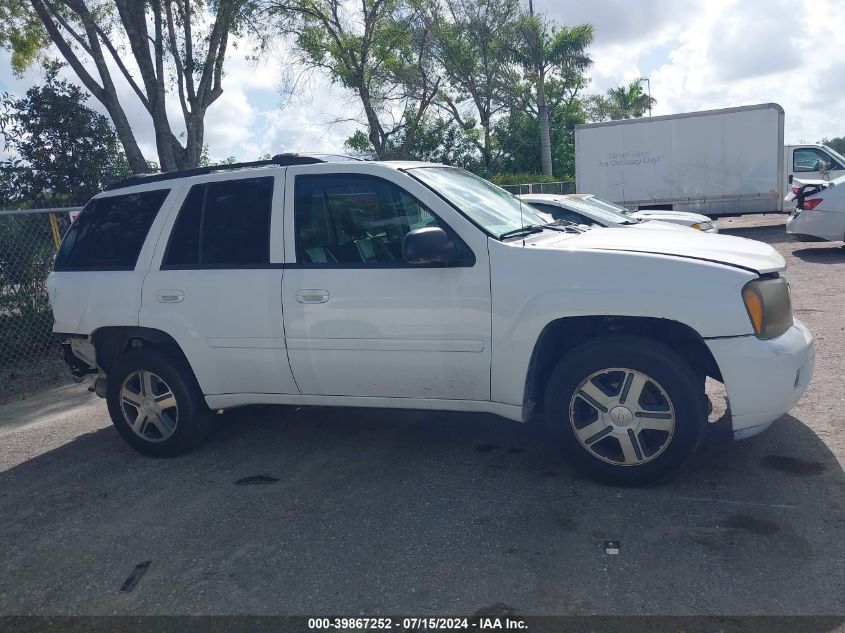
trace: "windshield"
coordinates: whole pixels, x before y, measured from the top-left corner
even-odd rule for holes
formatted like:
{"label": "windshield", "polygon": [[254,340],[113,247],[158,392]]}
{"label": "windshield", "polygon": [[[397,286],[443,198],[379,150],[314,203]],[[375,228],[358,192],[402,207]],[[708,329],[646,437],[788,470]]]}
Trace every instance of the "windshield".
{"label": "windshield", "polygon": [[629,216],[628,211],[611,203],[608,203],[595,198],[566,198],[565,204],[572,207],[576,210],[580,208],[587,213],[600,222],[613,225],[637,223],[636,219]]}
{"label": "windshield", "polygon": [[422,167],[411,169],[412,175],[445,198],[471,220],[491,234],[498,236],[515,231],[525,226],[547,224],[550,220],[528,204],[521,202],[511,194],[487,181],[466,171],[452,167]]}
{"label": "windshield", "polygon": [[631,210],[616,204],[591,196],[590,197],[582,198],[581,201],[596,207],[625,215],[629,215],[633,212]]}
{"label": "windshield", "polygon": [[840,165],[845,165],[845,157],[841,154],[829,146],[825,145],[825,149],[835,158],[840,161]]}

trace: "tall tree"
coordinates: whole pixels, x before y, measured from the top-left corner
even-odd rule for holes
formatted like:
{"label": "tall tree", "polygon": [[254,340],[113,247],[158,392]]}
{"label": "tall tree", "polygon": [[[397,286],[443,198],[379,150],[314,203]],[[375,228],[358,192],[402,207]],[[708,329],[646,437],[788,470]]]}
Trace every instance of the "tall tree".
{"label": "tall tree", "polygon": [[436,45],[434,49],[448,86],[439,93],[437,102],[469,136],[481,154],[485,173],[492,174],[499,149],[494,146],[493,130],[496,119],[512,102],[520,79],[513,64],[513,54],[518,38],[519,0],[444,0],[445,10],[436,17]]}
{"label": "tall tree", "polygon": [[529,14],[521,18],[519,28],[522,38],[522,45],[516,48],[516,59],[524,67],[527,78],[535,85],[536,112],[538,121],[542,173],[549,176],[553,174],[552,152],[549,123],[549,110],[546,94],[546,80],[550,73],[557,71],[561,77],[573,84],[576,91],[583,85],[583,72],[593,63],[586,50],[593,40],[593,30],[591,25],[585,24],[570,28],[565,27],[558,29],[546,20],[534,14],[533,0],[529,0]]}
{"label": "tall tree", "polygon": [[[585,122],[581,100],[577,96],[578,88],[563,79],[549,78],[545,84],[550,120],[550,144],[555,178],[571,181],[574,175],[574,128],[576,124]],[[502,118],[496,128],[496,134],[504,150],[501,159],[501,169],[507,172],[526,174],[539,172],[541,163],[540,146],[536,140],[539,136],[539,120],[536,114],[536,109],[516,106],[509,111],[508,116]]]}
{"label": "tall tree", "polygon": [[[21,70],[37,59],[39,53],[51,44],[56,48],[86,88],[108,110],[133,172],[148,171],[148,163],[142,153],[126,113],[126,104],[120,102],[117,82],[122,78],[130,87],[152,120],[159,163],[164,171],[197,166],[201,155],[204,137],[204,119],[209,106],[221,96],[223,71],[230,35],[241,27],[254,5],[247,0],[0,0],[0,15],[9,21],[0,31],[0,45],[12,51],[17,70]],[[167,98],[175,86],[186,136],[184,146],[171,124],[166,107]],[[117,69],[118,78],[113,77],[113,69]]]}
{"label": "tall tree", "polygon": [[642,90],[642,78],[638,78],[625,85],[615,87],[608,90],[607,97],[611,107],[611,118],[618,119],[638,118],[644,116],[645,112],[650,110],[656,101]]}
{"label": "tall tree", "polygon": [[45,84],[31,87],[23,98],[17,98],[5,93],[0,100],[0,128],[4,149],[12,155],[0,164],[3,184],[0,188],[0,205],[17,207],[22,205],[39,206],[82,203],[108,185],[129,174],[129,168],[116,135],[107,117],[87,106],[88,95],[77,86],[57,78],[58,67],[52,66],[47,71]]}
{"label": "tall tree", "polygon": [[[379,158],[406,158],[416,132],[439,87],[440,79],[433,70],[430,52],[432,41],[430,23],[427,18],[428,4],[427,0],[360,0],[353,2],[342,0],[267,0],[265,7],[283,33],[292,36],[306,66],[325,71],[332,80],[355,94],[360,103],[370,145]],[[403,141],[397,144],[393,141],[400,136]]]}
{"label": "tall tree", "polygon": [[841,137],[837,137],[830,139],[824,138],[818,142],[821,144],[826,145],[835,151],[842,155],[845,155],[845,136]]}
{"label": "tall tree", "polygon": [[[460,127],[450,118],[438,115],[426,114],[419,123],[413,137],[413,141],[406,147],[404,159],[442,163],[457,166],[474,171],[478,169],[478,153],[475,146]],[[370,156],[375,153],[367,135],[359,129],[346,140],[345,147],[355,153]],[[398,155],[398,148],[406,145],[406,138],[403,132],[390,139],[388,155]]]}

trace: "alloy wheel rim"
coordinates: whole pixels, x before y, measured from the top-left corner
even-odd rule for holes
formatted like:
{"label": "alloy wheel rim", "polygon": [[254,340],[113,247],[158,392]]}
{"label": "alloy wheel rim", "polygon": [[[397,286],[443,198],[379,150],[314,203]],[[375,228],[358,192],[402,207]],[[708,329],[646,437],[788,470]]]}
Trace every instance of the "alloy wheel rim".
{"label": "alloy wheel rim", "polygon": [[178,405],[175,396],[167,383],[160,377],[152,372],[140,370],[127,375],[121,387],[120,394],[120,403],[121,411],[126,422],[136,435],[147,441],[160,442],[167,440],[174,433],[178,420]]}
{"label": "alloy wheel rim", "polygon": [[676,416],[673,404],[666,391],[655,379],[640,371],[628,368],[611,368],[598,371],[588,376],[575,390],[569,402],[569,419],[574,433],[582,447],[594,457],[602,461],[621,466],[640,466],[657,458],[670,444],[676,426]]}

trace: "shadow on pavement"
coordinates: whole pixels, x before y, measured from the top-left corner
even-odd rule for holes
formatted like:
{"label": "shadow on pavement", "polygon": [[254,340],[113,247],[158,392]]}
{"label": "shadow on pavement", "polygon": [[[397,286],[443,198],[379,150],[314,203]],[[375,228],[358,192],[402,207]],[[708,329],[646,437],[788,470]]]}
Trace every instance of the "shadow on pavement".
{"label": "shadow on pavement", "polygon": [[772,245],[791,242],[794,240],[785,231],[785,226],[782,224],[772,225],[731,228],[729,227],[720,229],[720,234],[729,235],[762,241]]}
{"label": "shadow on pavement", "polygon": [[0,405],[0,437],[9,433],[13,433],[25,426],[36,424],[44,426],[59,421],[66,416],[83,409],[90,403],[92,395],[87,391],[87,385],[71,383],[65,385],[33,394],[29,397],[20,398]]}
{"label": "shadow on pavement", "polygon": [[838,245],[835,243],[829,243],[825,246],[811,247],[798,249],[793,251],[793,255],[807,262],[814,263],[834,264],[835,263],[845,263],[845,246]]}
{"label": "shadow on pavement", "polygon": [[[518,614],[678,614],[835,614],[842,611],[845,512],[841,502],[845,481],[840,464],[821,439],[797,419],[784,415],[764,436],[734,444],[713,433],[684,473],[667,484],[647,489],[623,490],[596,485],[571,473],[539,430],[486,415],[358,409],[257,407],[221,415],[219,432],[209,443],[189,455],[167,461],[144,458],[127,447],[111,427],[91,433],[0,474],[0,568],[0,612],[8,614],[472,614],[505,607]],[[152,562],[131,592],[118,591],[137,563]],[[620,541],[619,555],[607,554],[605,541]],[[249,486],[236,481],[263,475]]]}

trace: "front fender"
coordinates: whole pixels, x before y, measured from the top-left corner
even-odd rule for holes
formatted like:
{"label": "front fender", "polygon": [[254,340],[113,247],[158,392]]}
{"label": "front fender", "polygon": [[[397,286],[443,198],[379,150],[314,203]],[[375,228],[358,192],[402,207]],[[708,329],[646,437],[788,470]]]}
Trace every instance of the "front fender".
{"label": "front fender", "polygon": [[722,264],[662,255],[613,251],[550,249],[514,246],[491,240],[490,247],[492,301],[493,305],[491,390],[493,401],[516,405],[522,404],[525,381],[533,349],[542,331],[550,322],[565,317],[601,316],[646,317],[672,320],[687,326],[703,338],[754,334],[740,295],[743,285],[757,276],[752,272]]}

